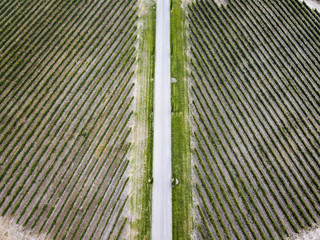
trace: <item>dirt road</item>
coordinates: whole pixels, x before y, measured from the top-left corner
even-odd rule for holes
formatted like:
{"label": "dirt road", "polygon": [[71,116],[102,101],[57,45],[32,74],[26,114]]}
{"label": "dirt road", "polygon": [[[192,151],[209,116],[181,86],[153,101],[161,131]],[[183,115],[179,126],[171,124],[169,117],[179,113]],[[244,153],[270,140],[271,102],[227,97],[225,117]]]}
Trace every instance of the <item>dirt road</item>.
{"label": "dirt road", "polygon": [[156,51],[155,68],[154,113],[154,131],[153,174],[152,220],[152,240],[165,240],[172,239],[172,218],[171,195],[171,115],[170,92],[170,7],[169,0],[157,0],[157,6],[156,29]]}

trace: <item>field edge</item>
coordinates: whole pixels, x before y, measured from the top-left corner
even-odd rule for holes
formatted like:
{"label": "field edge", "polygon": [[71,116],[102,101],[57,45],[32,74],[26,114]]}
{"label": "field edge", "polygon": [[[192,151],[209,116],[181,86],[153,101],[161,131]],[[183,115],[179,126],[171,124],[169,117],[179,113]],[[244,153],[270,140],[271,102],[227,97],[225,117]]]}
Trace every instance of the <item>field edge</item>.
{"label": "field edge", "polygon": [[130,201],[130,239],[151,239],[151,223],[152,203],[151,199],[152,195],[152,158],[153,136],[153,90],[154,68],[155,34],[155,17],[156,11],[155,4],[155,0],[138,0],[139,5],[138,35],[136,81],[135,106],[134,123],[133,132],[130,173],[131,180]]}

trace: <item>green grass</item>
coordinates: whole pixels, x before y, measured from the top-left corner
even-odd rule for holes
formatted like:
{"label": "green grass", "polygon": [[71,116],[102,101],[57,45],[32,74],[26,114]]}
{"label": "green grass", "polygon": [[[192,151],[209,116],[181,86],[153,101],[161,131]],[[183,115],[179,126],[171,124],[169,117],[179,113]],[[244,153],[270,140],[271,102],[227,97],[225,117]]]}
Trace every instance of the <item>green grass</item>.
{"label": "green grass", "polygon": [[150,1],[144,0],[141,2],[143,10],[140,15],[140,20],[142,23],[139,33],[140,35],[138,51],[137,89],[136,100],[135,125],[135,130],[133,144],[133,154],[131,168],[132,175],[131,182],[132,196],[130,200],[131,213],[133,217],[130,224],[131,226],[130,238],[135,239],[151,239],[152,191],[152,184],[147,181],[152,178],[153,144],[153,98],[155,47],[155,42],[156,4],[154,0]]}
{"label": "green grass", "polygon": [[171,90],[172,114],[172,177],[178,179],[179,183],[173,187],[172,192],[173,237],[173,239],[190,239],[190,235],[192,228],[192,217],[191,213],[192,203],[191,164],[190,145],[189,111],[189,85],[187,77],[188,74],[186,69],[187,59],[186,51],[187,49],[187,41],[185,20],[185,11],[181,5],[181,0],[171,0],[171,72],[171,77],[176,79],[177,81],[172,83]]}

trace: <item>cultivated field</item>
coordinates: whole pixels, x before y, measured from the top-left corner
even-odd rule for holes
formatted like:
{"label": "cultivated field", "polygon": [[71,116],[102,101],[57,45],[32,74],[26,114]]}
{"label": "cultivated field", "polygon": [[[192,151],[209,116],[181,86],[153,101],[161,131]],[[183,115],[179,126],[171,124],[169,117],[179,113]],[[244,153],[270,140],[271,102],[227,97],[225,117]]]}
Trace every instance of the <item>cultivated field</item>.
{"label": "cultivated field", "polygon": [[137,34],[138,5],[137,1],[126,0],[90,1],[71,0],[67,1],[25,0],[10,0],[0,2],[0,212],[6,219],[10,219],[35,233],[42,232],[48,234],[48,238],[57,239],[122,239],[127,237],[130,225],[129,202],[129,156],[134,114],[134,105]]}
{"label": "cultivated field", "polygon": [[214,0],[199,0],[189,5],[187,11],[190,52],[191,100],[191,122],[193,126],[192,140],[195,213],[195,235],[197,239],[281,239],[320,223],[320,65],[320,14],[312,10],[297,0],[264,0],[258,1],[230,0],[227,5],[218,6]]}

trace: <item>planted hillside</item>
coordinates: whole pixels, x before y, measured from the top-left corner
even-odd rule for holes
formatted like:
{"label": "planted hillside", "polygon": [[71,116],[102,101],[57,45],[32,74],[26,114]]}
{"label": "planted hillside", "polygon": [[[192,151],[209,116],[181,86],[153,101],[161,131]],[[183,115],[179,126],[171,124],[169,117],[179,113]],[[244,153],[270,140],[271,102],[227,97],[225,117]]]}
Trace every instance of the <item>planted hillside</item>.
{"label": "planted hillside", "polygon": [[320,223],[320,93],[320,41],[320,15],[297,0],[268,0],[254,1],[236,0],[228,1],[227,5],[217,5],[214,0],[199,0],[188,6],[188,13],[191,77],[191,120],[193,127],[193,163],[196,236],[200,239],[283,239],[288,236]]}
{"label": "planted hillside", "polygon": [[54,239],[122,239],[127,237],[129,227],[128,202],[129,163],[128,156],[133,115],[134,83],[137,8],[137,1],[122,0],[96,1],[69,0],[41,1],[28,0],[24,1],[10,0],[0,2],[0,155],[0,214],[35,232],[44,232]]}

